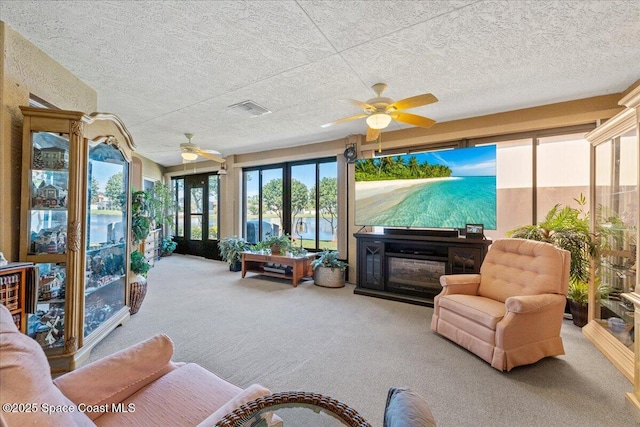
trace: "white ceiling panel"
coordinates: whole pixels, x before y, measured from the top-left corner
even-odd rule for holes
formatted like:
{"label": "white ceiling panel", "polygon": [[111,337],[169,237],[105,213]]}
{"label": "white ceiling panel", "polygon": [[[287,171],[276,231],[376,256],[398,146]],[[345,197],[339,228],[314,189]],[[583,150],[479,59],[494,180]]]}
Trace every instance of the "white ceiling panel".
{"label": "white ceiling panel", "polygon": [[[0,1],[1,19],[97,91],[99,109],[119,116],[129,128],[141,154],[164,165],[180,164],[179,145],[188,131],[196,135],[194,142],[227,155],[342,138],[367,131],[363,119],[322,129],[319,125],[359,113],[360,109],[338,101],[347,97],[364,101],[375,96],[369,86],[380,81],[389,84],[385,95],[395,100],[431,91],[440,101],[410,112],[445,121],[621,91],[640,78],[640,0],[528,1],[302,1]],[[227,110],[227,106],[250,99],[273,112],[264,116],[250,117]],[[394,122],[389,129],[408,127]]]}

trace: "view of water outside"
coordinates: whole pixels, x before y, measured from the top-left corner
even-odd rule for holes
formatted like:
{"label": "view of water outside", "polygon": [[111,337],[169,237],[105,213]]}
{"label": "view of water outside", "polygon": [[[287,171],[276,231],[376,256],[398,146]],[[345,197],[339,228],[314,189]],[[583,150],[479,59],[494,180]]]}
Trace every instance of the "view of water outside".
{"label": "view of water outside", "polygon": [[[291,237],[298,243],[301,238],[303,247],[316,248],[315,235],[318,230],[319,236],[318,248],[337,249],[337,167],[335,162],[319,163],[318,173],[320,181],[319,196],[319,206],[315,207],[316,197],[316,163],[291,166],[292,183],[291,188]],[[268,233],[279,234],[283,229],[282,224],[284,211],[282,195],[283,191],[283,168],[262,169],[262,238]],[[259,211],[259,171],[250,171],[245,173],[246,189],[245,210],[247,217],[247,240],[251,242],[257,242]],[[316,219],[317,209],[319,213],[319,223]],[[296,228],[296,224],[304,225]]]}
{"label": "view of water outside", "polygon": [[91,160],[90,179],[91,191],[88,244],[90,247],[106,243],[113,240],[118,241],[125,236],[122,226],[125,222],[124,217],[126,213],[122,205],[123,197],[123,165],[108,162]]}

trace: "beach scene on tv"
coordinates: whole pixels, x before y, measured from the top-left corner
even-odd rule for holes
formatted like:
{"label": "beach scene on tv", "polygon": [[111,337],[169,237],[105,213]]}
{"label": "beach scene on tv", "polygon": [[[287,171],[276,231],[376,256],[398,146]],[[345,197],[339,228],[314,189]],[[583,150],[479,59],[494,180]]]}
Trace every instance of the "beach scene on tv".
{"label": "beach scene on tv", "polygon": [[496,145],[447,150],[357,160],[355,166],[355,225],[370,226],[431,228],[464,228],[466,224],[483,224],[486,230],[496,230]]}

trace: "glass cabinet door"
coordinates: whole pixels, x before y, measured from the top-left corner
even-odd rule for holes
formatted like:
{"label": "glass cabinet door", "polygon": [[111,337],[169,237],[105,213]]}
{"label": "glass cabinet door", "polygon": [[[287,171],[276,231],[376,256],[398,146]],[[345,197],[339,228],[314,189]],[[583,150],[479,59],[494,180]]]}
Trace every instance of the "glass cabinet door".
{"label": "glass cabinet door", "polygon": [[86,261],[85,272],[85,303],[84,336],[88,336],[115,313],[125,306],[127,247],[126,241],[128,234],[127,220],[128,182],[128,164],[119,150],[110,144],[102,143],[89,147],[88,174]]}
{"label": "glass cabinet door", "polygon": [[596,305],[595,320],[625,346],[633,350],[634,307],[621,294],[635,291],[636,282],[636,256],[638,212],[638,177],[638,149],[635,129],[600,144],[595,147],[596,166],[595,171],[595,230],[599,246],[598,256],[595,265]]}
{"label": "glass cabinet door", "polygon": [[67,197],[69,186],[69,140],[68,135],[58,135],[46,132],[32,132],[32,160],[30,182],[31,195],[29,217],[29,241],[28,254],[32,255],[45,254],[66,254],[67,208]]}
{"label": "glass cabinet door", "polygon": [[44,132],[31,132],[31,162],[29,174],[29,211],[27,216],[28,228],[28,238],[27,255],[36,255],[39,260],[54,262],[37,263],[39,279],[37,294],[36,312],[29,314],[27,321],[27,333],[45,348],[58,348],[64,345],[66,270],[64,262],[67,249],[67,225],[68,221],[67,200],[69,188],[69,135]]}

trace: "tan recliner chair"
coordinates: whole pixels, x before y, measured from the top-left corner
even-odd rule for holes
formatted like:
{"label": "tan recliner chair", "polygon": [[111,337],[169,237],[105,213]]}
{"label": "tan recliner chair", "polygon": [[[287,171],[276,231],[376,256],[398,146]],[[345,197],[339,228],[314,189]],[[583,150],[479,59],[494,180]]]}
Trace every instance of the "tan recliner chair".
{"label": "tan recliner chair", "polygon": [[535,363],[542,358],[565,354],[560,334],[569,280],[570,252],[556,248],[551,244],[521,239],[499,239],[493,243],[480,269],[480,274],[444,275],[440,280],[444,290],[435,298],[431,329],[474,353],[497,369],[508,371],[517,366]]}

